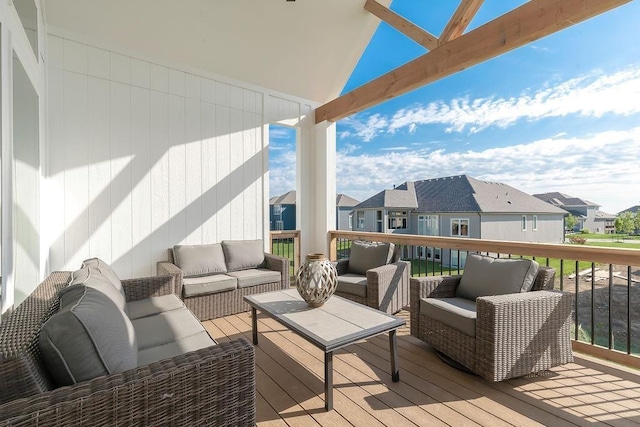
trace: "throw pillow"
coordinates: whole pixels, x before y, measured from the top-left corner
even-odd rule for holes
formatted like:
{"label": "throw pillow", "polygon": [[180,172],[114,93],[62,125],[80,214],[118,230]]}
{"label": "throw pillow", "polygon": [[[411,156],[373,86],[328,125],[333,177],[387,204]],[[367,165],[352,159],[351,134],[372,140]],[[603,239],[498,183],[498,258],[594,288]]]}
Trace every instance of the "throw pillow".
{"label": "throw pillow", "polygon": [[365,242],[360,241],[353,241],[352,244],[349,257],[348,272],[353,274],[366,275],[366,271],[375,268],[388,264],[391,260],[393,256],[395,247],[394,243]]}
{"label": "throw pillow", "polygon": [[222,242],[222,246],[228,271],[235,271],[258,267],[262,265],[265,259],[264,254],[263,240],[248,240],[228,241],[226,240]]}
{"label": "throw pillow", "polygon": [[175,264],[183,271],[184,277],[199,277],[214,274],[227,272],[227,268],[225,262],[225,256],[223,252],[221,244],[215,244],[191,245],[175,245],[173,251]]}
{"label": "throw pillow", "polygon": [[456,290],[456,297],[474,300],[478,297],[482,296],[499,295],[522,292],[528,292],[532,286],[538,270],[538,262],[527,259],[501,259],[473,254],[467,257],[462,278]]}

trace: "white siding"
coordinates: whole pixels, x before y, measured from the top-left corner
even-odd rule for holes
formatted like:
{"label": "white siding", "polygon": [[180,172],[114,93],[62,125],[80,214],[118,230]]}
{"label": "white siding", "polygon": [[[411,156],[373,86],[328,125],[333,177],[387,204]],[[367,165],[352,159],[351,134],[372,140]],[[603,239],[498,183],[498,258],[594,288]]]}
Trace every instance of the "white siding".
{"label": "white siding", "polygon": [[[50,270],[76,270],[85,258],[98,256],[111,263],[123,278],[154,274],[156,261],[166,259],[166,249],[176,244],[214,243],[224,239],[263,239],[263,192],[266,175],[263,169],[262,93],[61,38],[49,35],[49,44],[62,49],[51,49],[48,72],[50,88],[48,93],[50,146],[48,162],[52,192],[63,198],[61,204],[50,206],[48,226],[53,228],[50,252]],[[287,115],[291,114],[288,103],[279,103],[275,115],[286,105]]]}

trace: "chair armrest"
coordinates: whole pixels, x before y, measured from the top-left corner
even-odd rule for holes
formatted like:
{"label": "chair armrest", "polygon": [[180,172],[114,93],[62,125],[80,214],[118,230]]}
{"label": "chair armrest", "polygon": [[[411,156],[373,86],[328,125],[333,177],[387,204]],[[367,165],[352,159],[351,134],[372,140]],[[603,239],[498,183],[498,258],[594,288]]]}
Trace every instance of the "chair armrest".
{"label": "chair armrest", "polygon": [[156,276],[123,280],[122,279],[122,284],[125,294],[126,301],[134,301],[147,298],[154,296],[160,296],[174,293],[174,277],[170,275],[164,275],[160,276]]}
{"label": "chair armrest", "polygon": [[572,360],[570,329],[573,295],[568,293],[559,291],[533,291],[521,293],[481,297],[477,298],[476,351],[485,356],[478,359],[478,373],[489,380],[498,381],[507,378],[520,376],[532,372],[532,368],[550,358],[562,359],[565,363]]}
{"label": "chair armrest", "polygon": [[400,261],[367,270],[366,274],[367,282],[367,298],[369,307],[377,307],[382,311],[393,313],[401,309],[408,304],[409,300],[408,290],[409,288],[410,262],[406,261]]}
{"label": "chair armrest", "polygon": [[108,375],[74,385],[63,387],[27,398],[19,399],[0,405],[0,425],[35,425],[60,426],[74,425],[89,426],[120,425],[163,425],[167,424],[184,426],[201,425],[255,425],[255,367],[253,346],[244,339],[237,339],[116,374]]}
{"label": "chair armrest", "polygon": [[418,337],[419,326],[420,318],[419,314],[420,310],[420,300],[428,297],[441,298],[454,297],[458,285],[462,276],[456,275],[454,276],[432,276],[412,277],[410,280],[409,290],[410,296],[409,304],[410,308],[410,333],[414,336]]}
{"label": "chair armrest", "polygon": [[335,266],[337,271],[337,274],[340,275],[347,274],[348,272],[348,268],[349,260],[350,259],[346,258],[345,259],[341,259],[335,262]]}
{"label": "chair armrest", "polygon": [[290,278],[289,267],[290,263],[288,258],[283,257],[267,253],[265,253],[265,257],[266,265],[267,269],[280,272],[281,276],[282,288],[287,290],[290,286]]}
{"label": "chair armrest", "polygon": [[174,280],[174,292],[178,297],[182,298],[183,281],[184,275],[181,269],[174,264],[170,262],[166,261],[157,262],[157,275],[169,275],[173,276]]}

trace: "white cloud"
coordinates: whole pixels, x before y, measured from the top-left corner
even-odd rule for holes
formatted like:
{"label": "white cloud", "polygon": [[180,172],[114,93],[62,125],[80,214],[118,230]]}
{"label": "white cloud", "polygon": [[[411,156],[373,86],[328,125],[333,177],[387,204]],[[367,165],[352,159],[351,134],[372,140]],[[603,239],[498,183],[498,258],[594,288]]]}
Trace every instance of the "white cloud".
{"label": "white cloud", "polygon": [[397,146],[393,147],[388,147],[380,148],[380,151],[405,151],[410,149],[409,147],[405,146]]}
{"label": "white cloud", "polygon": [[356,135],[368,142],[383,132],[392,133],[406,128],[409,133],[415,132],[417,126],[431,124],[444,125],[446,132],[467,132],[473,134],[492,126],[503,128],[510,126],[520,120],[535,120],[547,117],[558,117],[573,115],[597,118],[609,113],[624,116],[640,113],[640,67],[635,67],[608,75],[593,74],[549,85],[532,93],[524,92],[517,97],[506,98],[496,97],[471,99],[467,97],[454,99],[447,103],[441,100],[398,110],[389,119],[378,113],[370,116],[358,115],[341,121],[353,131],[345,131],[346,136]]}
{"label": "white cloud", "polygon": [[614,214],[639,202],[637,190],[640,179],[640,127],[624,131],[609,131],[581,138],[555,137],[508,147],[452,153],[439,150],[424,149],[407,152],[394,152],[377,155],[364,154],[360,155],[338,154],[337,165],[338,191],[363,200],[384,189],[408,180],[420,180],[438,177],[467,174],[476,178],[505,183],[530,194],[553,191],[560,191],[574,196],[588,199],[602,205],[602,210]]}

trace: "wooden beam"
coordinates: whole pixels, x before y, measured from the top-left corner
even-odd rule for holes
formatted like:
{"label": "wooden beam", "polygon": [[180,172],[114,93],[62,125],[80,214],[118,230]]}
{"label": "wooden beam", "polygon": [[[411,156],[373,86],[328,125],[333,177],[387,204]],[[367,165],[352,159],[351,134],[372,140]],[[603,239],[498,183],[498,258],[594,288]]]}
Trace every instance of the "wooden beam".
{"label": "wooden beam", "polygon": [[482,4],[484,0],[462,0],[460,4],[454,13],[454,14],[444,29],[439,39],[439,44],[443,44],[462,35],[477,12]]}
{"label": "wooden beam", "polygon": [[438,45],[438,39],[433,35],[424,30],[423,29],[374,0],[366,0],[364,7],[365,9],[416,42],[429,50],[435,49]]}
{"label": "wooden beam", "polygon": [[488,23],[442,45],[380,77],[361,86],[315,109],[315,123],[338,120],[425,85],[551,34],[629,2],[632,0],[532,0]]}

